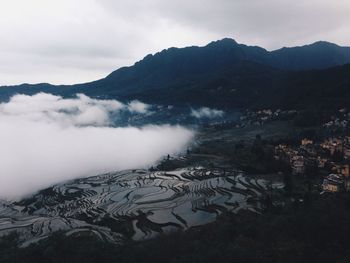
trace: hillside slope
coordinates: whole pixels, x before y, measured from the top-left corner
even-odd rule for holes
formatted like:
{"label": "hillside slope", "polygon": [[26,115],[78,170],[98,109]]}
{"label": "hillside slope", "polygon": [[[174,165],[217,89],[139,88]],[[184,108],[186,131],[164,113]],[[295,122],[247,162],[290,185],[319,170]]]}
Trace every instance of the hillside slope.
{"label": "hillside slope", "polygon": [[350,62],[350,47],[342,47],[326,42],[318,42],[306,46],[282,49],[270,52],[262,48],[243,45],[238,43],[231,39],[225,39],[208,44],[204,47],[171,48],[146,57],[132,66],[118,69],[103,79],[89,83],[67,86],[55,86],[48,84],[29,85],[25,84],[17,86],[0,88],[0,100],[6,100],[15,93],[33,94],[41,91],[66,96],[72,96],[77,93],[84,93],[90,96],[104,98],[113,98],[123,100],[139,99],[149,103],[188,105],[202,105],[223,108],[272,107],[299,107],[327,105],[332,106],[343,105],[348,97],[349,89],[349,66],[339,66]]}

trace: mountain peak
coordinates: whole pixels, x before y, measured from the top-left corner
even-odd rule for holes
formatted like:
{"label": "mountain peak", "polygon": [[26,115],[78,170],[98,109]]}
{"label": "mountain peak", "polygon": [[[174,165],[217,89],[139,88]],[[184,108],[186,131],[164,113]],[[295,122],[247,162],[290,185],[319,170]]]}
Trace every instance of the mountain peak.
{"label": "mountain peak", "polygon": [[223,38],[223,39],[215,41],[212,42],[207,45],[207,47],[230,47],[238,45],[238,44],[234,39],[230,38]]}
{"label": "mountain peak", "polygon": [[310,46],[325,47],[339,47],[338,45],[330,42],[324,41],[317,41],[309,45]]}

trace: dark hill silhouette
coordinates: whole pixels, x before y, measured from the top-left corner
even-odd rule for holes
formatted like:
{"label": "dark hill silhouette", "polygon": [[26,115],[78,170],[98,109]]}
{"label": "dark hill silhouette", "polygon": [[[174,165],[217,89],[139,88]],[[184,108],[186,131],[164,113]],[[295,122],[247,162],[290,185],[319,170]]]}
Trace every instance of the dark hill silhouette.
{"label": "dark hill silhouette", "polygon": [[322,41],[309,45],[299,47],[285,48],[270,52],[262,48],[240,44],[233,40],[226,38],[209,44],[203,47],[169,48],[153,55],[148,55],[143,59],[130,67],[123,67],[113,72],[103,79],[89,83],[67,86],[56,86],[48,84],[41,84],[33,85],[25,84],[17,86],[0,88],[0,99],[5,100],[15,93],[33,94],[40,91],[67,96],[71,96],[78,92],[82,92],[90,96],[106,98],[114,98],[122,100],[140,99],[149,103],[198,105],[213,106],[223,108],[235,108],[259,106],[268,106],[301,107],[309,105],[307,99],[318,105],[324,103],[334,106],[343,104],[349,93],[349,66],[340,67],[350,62],[350,48]]}

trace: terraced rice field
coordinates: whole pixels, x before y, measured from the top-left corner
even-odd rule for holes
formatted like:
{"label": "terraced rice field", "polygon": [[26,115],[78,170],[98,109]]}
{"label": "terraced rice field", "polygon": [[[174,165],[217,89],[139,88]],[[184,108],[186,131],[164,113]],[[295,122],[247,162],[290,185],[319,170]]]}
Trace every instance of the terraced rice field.
{"label": "terraced rice field", "polygon": [[[247,209],[258,213],[261,209],[259,198],[271,183],[265,180],[245,177],[240,171],[224,169],[207,169],[198,167],[182,169],[169,172],[151,172],[144,170],[133,170],[111,173],[83,179],[79,179],[56,185],[40,192],[32,197],[16,203],[0,202],[0,237],[16,230],[19,234],[24,246],[42,239],[59,230],[63,231],[68,235],[93,235],[105,241],[119,243],[128,239],[139,240],[148,239],[160,234],[178,230],[185,230],[189,228],[206,224],[215,220],[219,214],[225,211],[235,213],[241,209]],[[281,187],[281,184],[275,183],[271,187]]]}

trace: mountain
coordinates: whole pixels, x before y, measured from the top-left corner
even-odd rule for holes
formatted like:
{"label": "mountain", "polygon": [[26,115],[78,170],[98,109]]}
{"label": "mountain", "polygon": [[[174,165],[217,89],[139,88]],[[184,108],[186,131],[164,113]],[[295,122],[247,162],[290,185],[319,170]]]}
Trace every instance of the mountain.
{"label": "mountain", "polygon": [[172,104],[179,104],[199,106],[208,106],[227,110],[238,108],[283,108],[287,109],[316,108],[333,108],[348,107],[350,99],[350,64],[321,70],[297,71],[282,71],[268,66],[247,61],[244,61],[226,69],[216,72],[193,76],[172,82],[166,85],[162,89],[156,88],[145,91],[139,91],[127,94],[134,98],[140,99],[149,103]]}
{"label": "mountain", "polygon": [[342,47],[335,44],[323,41],[319,41],[310,45],[306,45],[301,47],[285,48],[270,52],[268,62],[271,65],[278,68],[289,70],[300,70],[319,69],[323,69],[339,65],[350,63],[350,47]]}
{"label": "mountain", "polygon": [[154,55],[148,55],[142,60],[136,63],[133,67],[123,68],[113,72],[103,80],[100,84],[113,88],[117,88],[119,93],[122,90],[130,92],[137,90],[154,89],[160,89],[170,82],[188,78],[194,76],[216,73],[233,67],[245,61],[261,64],[283,70],[301,70],[322,69],[350,63],[350,47],[340,47],[334,44],[323,42],[317,42],[311,45],[301,47],[289,48],[284,48],[275,51],[269,52],[262,48],[243,45],[238,43],[232,39],[224,39],[219,41],[213,42],[204,47],[172,48],[165,50]]}
{"label": "mountain", "polygon": [[349,83],[349,67],[344,65],[350,62],[350,47],[343,47],[327,42],[318,42],[300,47],[284,48],[270,52],[260,47],[242,45],[231,39],[226,38],[209,44],[203,47],[169,48],[153,55],[148,55],[143,59],[130,67],[123,67],[113,72],[103,79],[89,83],[67,86],[55,86],[48,84],[29,85],[25,84],[17,86],[0,88],[0,99],[5,100],[15,93],[33,94],[42,91],[65,96],[71,96],[76,93],[82,92],[92,97],[113,98],[124,100],[138,99],[149,103],[212,106],[223,108],[235,108],[271,106],[281,106],[290,107],[307,105],[305,98],[315,98],[327,94],[327,98],[320,100],[332,104],[332,97],[336,94],[344,94],[342,98],[335,98],[336,104],[341,103],[347,98]]}

